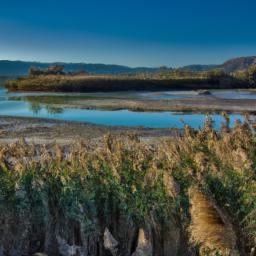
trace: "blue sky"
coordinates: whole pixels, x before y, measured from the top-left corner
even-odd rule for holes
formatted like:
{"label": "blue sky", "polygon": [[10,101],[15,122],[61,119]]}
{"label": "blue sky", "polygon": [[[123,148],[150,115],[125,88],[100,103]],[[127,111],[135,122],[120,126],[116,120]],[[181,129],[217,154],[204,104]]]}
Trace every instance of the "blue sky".
{"label": "blue sky", "polygon": [[233,0],[142,0],[91,0],[55,1],[3,0],[0,4],[0,59],[18,60],[55,61],[102,63],[120,64],[132,66],[156,66],[165,65],[174,67],[190,64],[214,64],[221,63],[230,57],[256,55],[256,21],[255,16],[256,0],[245,0],[241,1]]}

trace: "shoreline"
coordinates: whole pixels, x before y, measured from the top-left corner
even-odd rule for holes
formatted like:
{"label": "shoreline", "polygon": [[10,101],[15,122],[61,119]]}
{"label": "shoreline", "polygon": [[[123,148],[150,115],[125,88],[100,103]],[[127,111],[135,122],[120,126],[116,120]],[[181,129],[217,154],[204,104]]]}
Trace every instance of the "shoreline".
{"label": "shoreline", "polygon": [[0,116],[0,143],[11,143],[23,138],[32,143],[41,144],[47,144],[55,142],[60,144],[67,145],[71,142],[78,141],[88,141],[95,142],[99,141],[102,136],[106,134],[121,135],[133,134],[138,136],[141,140],[150,140],[156,138],[174,136],[181,130],[173,128],[161,128],[157,129],[153,128],[138,127],[116,126],[97,125],[90,123],[73,122],[39,118],[25,117]]}
{"label": "shoreline", "polygon": [[226,112],[229,113],[235,112],[240,113],[256,113],[256,100],[252,99],[222,99],[211,96],[204,96],[196,98],[186,99],[133,99],[129,98],[95,99],[79,99],[71,98],[69,99],[65,96],[52,96],[56,98],[54,103],[53,99],[49,100],[48,96],[27,96],[23,97],[10,97],[16,100],[24,100],[31,103],[45,105],[58,108],[65,108],[110,111],[126,110],[136,112],[177,112],[210,113]]}

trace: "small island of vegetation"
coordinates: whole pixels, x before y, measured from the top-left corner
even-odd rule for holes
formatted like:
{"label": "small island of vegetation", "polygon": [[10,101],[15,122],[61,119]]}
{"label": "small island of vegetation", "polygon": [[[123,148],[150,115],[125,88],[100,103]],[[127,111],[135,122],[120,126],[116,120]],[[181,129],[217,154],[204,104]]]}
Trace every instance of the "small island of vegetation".
{"label": "small island of vegetation", "polygon": [[45,69],[30,68],[28,76],[6,81],[5,84],[6,88],[10,91],[40,91],[63,92],[79,92],[102,91],[117,91],[140,90],[158,90],[181,89],[217,89],[240,88],[254,88],[256,85],[256,66],[253,65],[246,70],[229,73],[224,72],[222,69],[215,69],[207,71],[191,71],[185,70],[162,68],[158,72],[154,73],[121,74],[117,75],[102,75],[89,73],[85,71],[75,72],[64,72],[64,66],[51,66]]}

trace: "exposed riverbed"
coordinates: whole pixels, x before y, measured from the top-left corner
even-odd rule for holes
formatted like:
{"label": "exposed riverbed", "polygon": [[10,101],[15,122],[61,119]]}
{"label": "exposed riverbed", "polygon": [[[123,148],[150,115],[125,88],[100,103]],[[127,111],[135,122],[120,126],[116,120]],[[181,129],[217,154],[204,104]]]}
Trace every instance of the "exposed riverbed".
{"label": "exposed riverbed", "polygon": [[7,93],[6,90],[0,87],[0,116],[25,117],[41,118],[86,123],[109,126],[143,127],[148,128],[182,128],[185,123],[196,129],[202,127],[207,117],[210,116],[214,123],[215,128],[219,129],[224,120],[219,111],[228,111],[229,113],[231,126],[233,126],[236,120],[244,120],[243,112],[252,112],[256,111],[256,91],[250,90],[214,90],[205,92],[197,91],[179,91],[157,92],[122,92],[100,93],[81,93],[83,94],[72,93]]}

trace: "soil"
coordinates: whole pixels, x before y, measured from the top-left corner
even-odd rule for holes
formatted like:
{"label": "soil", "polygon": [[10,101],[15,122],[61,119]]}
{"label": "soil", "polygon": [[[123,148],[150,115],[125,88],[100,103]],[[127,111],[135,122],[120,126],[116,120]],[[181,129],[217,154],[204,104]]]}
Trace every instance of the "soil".
{"label": "soil", "polygon": [[28,141],[43,144],[52,142],[56,142],[60,144],[68,144],[76,140],[88,140],[97,141],[105,134],[110,133],[119,135],[123,134],[132,133],[137,134],[141,138],[145,140],[168,136],[174,136],[180,130],[174,129],[153,129],[141,127],[132,127],[110,126],[96,125],[88,123],[70,122],[47,119],[28,118],[18,117],[6,117],[0,116],[0,142],[5,143],[10,143],[20,138],[24,138]]}

